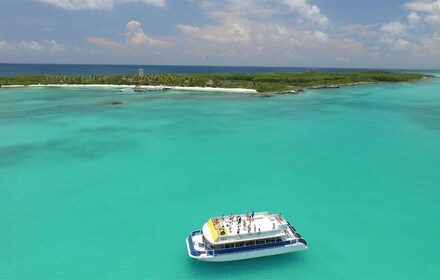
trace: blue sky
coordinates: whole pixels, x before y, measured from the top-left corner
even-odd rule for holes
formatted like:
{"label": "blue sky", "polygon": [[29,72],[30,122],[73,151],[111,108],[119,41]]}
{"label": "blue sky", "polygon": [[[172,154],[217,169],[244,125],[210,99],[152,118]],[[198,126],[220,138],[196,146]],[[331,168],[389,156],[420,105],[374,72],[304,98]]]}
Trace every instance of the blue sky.
{"label": "blue sky", "polygon": [[0,63],[70,63],[188,65],[229,65],[335,67],[388,68],[411,68],[440,69],[440,0],[232,0],[0,0]]}

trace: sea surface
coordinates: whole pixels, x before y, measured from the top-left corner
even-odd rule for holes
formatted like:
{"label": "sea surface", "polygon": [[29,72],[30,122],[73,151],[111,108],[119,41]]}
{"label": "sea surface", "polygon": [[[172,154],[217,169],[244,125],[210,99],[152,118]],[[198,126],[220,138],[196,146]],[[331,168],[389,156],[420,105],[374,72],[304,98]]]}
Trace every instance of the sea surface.
{"label": "sea surface", "polygon": [[[137,93],[130,90],[118,91],[112,88],[0,88],[0,279],[440,279],[440,78],[413,83],[368,85],[309,91],[299,95],[285,95],[263,98],[251,94],[186,92],[172,91]],[[308,241],[309,251],[229,263],[204,263],[188,258],[184,240],[192,230],[199,229],[210,216],[253,211],[281,212]],[[111,105],[111,101],[123,101],[121,105]]]}
{"label": "sea surface", "polygon": [[[0,76],[29,75],[41,74],[60,75],[82,75],[86,76],[95,75],[107,75],[130,74],[135,74],[139,73],[139,69],[144,69],[144,74],[155,74],[170,73],[174,74],[195,73],[256,73],[279,72],[322,71],[343,73],[350,72],[372,70],[388,70],[386,69],[372,69],[350,68],[326,68],[304,67],[269,67],[247,66],[193,66],[171,65],[103,65],[79,64],[16,64],[0,63]],[[400,72],[420,72],[420,70],[402,69],[394,69],[391,71]],[[436,70],[426,70],[427,73],[436,73]]]}

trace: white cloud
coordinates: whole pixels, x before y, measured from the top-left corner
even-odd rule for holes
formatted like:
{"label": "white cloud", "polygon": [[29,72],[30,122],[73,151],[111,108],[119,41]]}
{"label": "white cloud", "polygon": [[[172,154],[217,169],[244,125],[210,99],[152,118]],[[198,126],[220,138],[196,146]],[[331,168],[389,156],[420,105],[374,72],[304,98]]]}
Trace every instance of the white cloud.
{"label": "white cloud", "polygon": [[425,21],[429,22],[427,23],[432,23],[432,24],[440,22],[440,15],[429,15],[425,17]]}
{"label": "white cloud", "polygon": [[146,35],[143,30],[140,22],[136,21],[131,21],[126,24],[127,31],[126,35],[127,37],[125,43],[123,44],[105,38],[93,37],[86,37],[85,40],[90,44],[108,49],[122,49],[125,47],[151,46],[155,47],[159,46],[163,46],[167,44],[165,41],[157,39],[152,38]]}
{"label": "white cloud", "polygon": [[123,48],[123,45],[118,43],[104,38],[90,37],[85,37],[86,41],[91,44],[94,45],[109,49],[119,49]]}
{"label": "white cloud", "polygon": [[316,23],[322,26],[326,26],[328,24],[329,20],[327,16],[321,12],[319,7],[315,5],[311,5],[307,3],[307,0],[284,0],[284,4],[285,3],[293,10],[300,14],[300,16],[308,20],[309,21]]}
{"label": "white cloud", "polygon": [[276,30],[277,30],[280,36],[286,36],[288,33],[285,27],[281,26],[276,26]]}
{"label": "white cloud", "polygon": [[42,52],[43,51],[60,52],[67,51],[68,47],[64,45],[58,43],[54,40],[45,40],[41,42],[33,41],[28,42],[24,41],[13,47],[17,50],[19,50],[38,51]]}
{"label": "white cloud", "polygon": [[315,39],[320,42],[327,42],[329,38],[329,36],[323,32],[321,31],[315,31],[314,36]]}
{"label": "white cloud", "polygon": [[386,44],[392,48],[393,50],[397,50],[401,51],[402,50],[406,50],[411,44],[410,42],[401,38],[395,38],[391,36],[385,35],[384,35],[380,37],[380,41],[385,44]]}
{"label": "white cloud", "polygon": [[68,48],[64,45],[58,43],[54,40],[48,40],[50,41],[45,41],[44,43],[46,47],[49,51],[53,51],[60,52],[68,50],[66,49]]}
{"label": "white cloud", "polygon": [[436,41],[440,41],[440,31],[437,31],[433,33],[432,38],[432,39]]}
{"label": "white cloud", "polygon": [[406,3],[405,6],[408,9],[415,12],[419,12],[424,14],[424,20],[427,22],[431,23],[435,23],[440,22],[440,0],[428,1],[430,0],[416,0],[418,1],[414,1]]}
{"label": "white cloud", "polygon": [[410,45],[410,42],[406,40],[404,40],[400,38],[395,41],[394,40],[394,45],[393,47],[397,50],[403,50],[407,49]]}
{"label": "white cloud", "polygon": [[428,58],[431,62],[436,61],[432,58],[440,56],[440,34],[436,34],[431,38],[425,38],[422,43],[419,47],[418,50],[420,56],[426,58]]}
{"label": "white cloud", "polygon": [[397,21],[393,21],[382,26],[381,29],[382,31],[386,33],[394,36],[399,35],[405,32],[406,28],[407,27],[403,24]]}
{"label": "white cloud", "polygon": [[40,2],[58,7],[63,9],[70,10],[90,9],[99,10],[113,10],[114,5],[123,3],[128,2],[133,2],[146,3],[144,4],[160,7],[165,7],[165,0],[39,0]]}
{"label": "white cloud", "polygon": [[251,33],[248,29],[238,22],[231,24],[211,25],[203,26],[203,27],[184,25],[177,25],[178,29],[183,33],[190,36],[198,39],[202,39],[210,42],[223,44],[232,43],[246,43],[251,41]]}
{"label": "white cloud", "polygon": [[411,47],[415,47],[417,44],[412,43],[406,39],[401,37],[408,37],[414,40],[414,36],[406,32],[410,28],[415,28],[417,24],[418,24],[420,20],[420,16],[415,12],[411,12],[408,16],[408,24],[404,24],[400,22],[396,21],[390,22],[386,24],[381,27],[382,34],[380,37],[380,41],[385,44],[389,46],[392,50],[401,51],[409,49]]}
{"label": "white cloud", "polygon": [[408,16],[408,21],[410,25],[411,26],[415,26],[415,25],[419,24],[421,18],[417,13],[412,11]]}
{"label": "white cloud", "polygon": [[179,24],[181,25],[177,25],[178,29],[183,33],[192,36],[197,36],[201,29],[200,27],[196,26],[185,25]]}
{"label": "white cloud", "polygon": [[2,41],[0,41],[0,50],[4,50],[9,49],[9,47],[7,43],[8,42]]}
{"label": "white cloud", "polygon": [[246,30],[238,23],[234,23],[232,27],[228,32],[228,34],[229,38],[233,41],[244,42],[249,42],[250,40],[250,36]]}
{"label": "white cloud", "polygon": [[43,51],[44,49],[43,45],[35,41],[27,42],[22,41],[19,45],[21,49],[28,50],[39,51]]}
{"label": "white cloud", "polygon": [[165,45],[165,41],[154,39],[146,35],[143,30],[140,23],[137,21],[129,21],[126,26],[128,31],[127,37],[126,44],[134,46],[144,45],[143,44],[154,46],[158,46]]}
{"label": "white cloud", "polygon": [[291,39],[290,37],[289,43],[293,46],[301,46],[302,44],[302,42],[296,38],[292,37]]}

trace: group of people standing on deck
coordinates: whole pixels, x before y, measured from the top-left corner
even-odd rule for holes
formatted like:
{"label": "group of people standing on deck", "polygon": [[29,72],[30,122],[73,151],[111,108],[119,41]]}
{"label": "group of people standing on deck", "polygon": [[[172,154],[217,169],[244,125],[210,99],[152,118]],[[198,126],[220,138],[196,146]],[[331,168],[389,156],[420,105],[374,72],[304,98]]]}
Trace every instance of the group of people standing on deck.
{"label": "group of people standing on deck", "polygon": [[[251,233],[252,223],[253,223],[253,228],[254,232],[257,232],[257,228],[255,223],[252,222],[254,222],[254,218],[255,214],[253,210],[252,210],[251,214],[247,213],[246,218],[242,218],[239,214],[235,217],[233,213],[228,217],[230,218],[225,218],[223,214],[222,214],[221,218],[220,218],[222,222],[226,222],[228,228],[230,233],[232,233],[232,225],[235,219],[237,222],[237,234],[240,234],[241,227],[243,227],[243,231],[247,231],[247,233]],[[258,231],[261,232],[260,228],[258,228]]]}

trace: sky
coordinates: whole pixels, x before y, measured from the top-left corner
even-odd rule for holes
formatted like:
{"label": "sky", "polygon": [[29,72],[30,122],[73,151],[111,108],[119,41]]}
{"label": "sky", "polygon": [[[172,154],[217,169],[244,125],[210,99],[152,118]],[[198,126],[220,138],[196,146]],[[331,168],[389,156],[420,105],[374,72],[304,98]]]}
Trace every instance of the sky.
{"label": "sky", "polygon": [[112,64],[250,66],[328,67],[440,69],[440,0],[126,0],[0,0],[0,63]]}

